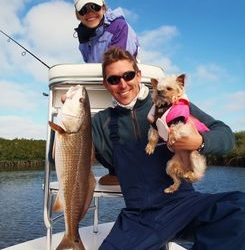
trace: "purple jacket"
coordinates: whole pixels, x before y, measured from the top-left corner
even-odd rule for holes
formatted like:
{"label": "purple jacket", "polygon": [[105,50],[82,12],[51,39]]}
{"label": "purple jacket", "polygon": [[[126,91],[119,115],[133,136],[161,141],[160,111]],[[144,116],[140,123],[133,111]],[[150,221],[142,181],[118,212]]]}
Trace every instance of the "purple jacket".
{"label": "purple jacket", "polygon": [[139,44],[138,39],[134,31],[131,27],[126,21],[123,15],[121,8],[118,8],[112,11],[110,9],[105,13],[102,25],[101,25],[95,29],[89,29],[80,24],[76,31],[77,31],[80,44],[79,45],[79,50],[81,51],[83,58],[86,63],[98,63],[102,62],[102,57],[104,52],[110,47],[115,46],[128,50],[130,53],[136,57],[137,55]]}

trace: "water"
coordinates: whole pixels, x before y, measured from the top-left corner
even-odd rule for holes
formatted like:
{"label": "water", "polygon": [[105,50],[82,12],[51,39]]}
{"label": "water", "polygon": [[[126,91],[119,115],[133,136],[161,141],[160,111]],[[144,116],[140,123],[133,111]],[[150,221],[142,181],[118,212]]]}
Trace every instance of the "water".
{"label": "water", "polygon": [[[28,240],[29,240],[46,235],[46,229],[43,222],[43,192],[41,188],[44,177],[44,171],[21,171],[19,172],[0,172],[0,249]],[[237,191],[237,190],[245,192],[245,168],[219,167],[210,167],[207,172],[203,180],[195,184],[196,189],[203,192],[210,192],[212,193],[228,191]],[[121,208],[125,205],[121,198],[101,198],[100,207],[103,208],[100,212],[100,222],[105,222],[114,221]],[[89,211],[84,219],[81,223],[81,225],[92,225],[92,211]],[[59,221],[54,226],[54,232],[64,231],[64,225],[63,221]],[[94,168],[95,175],[100,176],[106,173],[105,169],[98,166]],[[52,172],[52,179],[56,180],[55,174]]]}

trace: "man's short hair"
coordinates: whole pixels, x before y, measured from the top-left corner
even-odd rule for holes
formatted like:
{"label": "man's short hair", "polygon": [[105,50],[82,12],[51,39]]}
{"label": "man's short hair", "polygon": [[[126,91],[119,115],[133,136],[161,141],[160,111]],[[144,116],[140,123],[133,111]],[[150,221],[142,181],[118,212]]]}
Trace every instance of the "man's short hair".
{"label": "man's short hair", "polygon": [[136,72],[140,71],[139,70],[135,57],[132,55],[131,55],[129,51],[116,47],[111,47],[104,53],[102,65],[102,70],[103,78],[106,79],[106,73],[105,71],[107,66],[118,61],[122,60],[126,60],[132,63],[133,67]]}

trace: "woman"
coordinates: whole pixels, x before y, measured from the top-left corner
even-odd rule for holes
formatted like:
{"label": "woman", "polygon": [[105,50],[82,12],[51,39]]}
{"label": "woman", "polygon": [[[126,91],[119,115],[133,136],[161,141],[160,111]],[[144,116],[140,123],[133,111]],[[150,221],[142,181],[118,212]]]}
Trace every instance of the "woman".
{"label": "woman", "polygon": [[75,0],[75,4],[76,16],[80,22],[79,26],[75,29],[77,33],[79,41],[79,50],[81,51],[83,58],[86,63],[100,63],[102,60],[102,55],[108,48],[113,47],[118,47],[127,50],[135,57],[137,56],[139,44],[138,39],[134,31],[126,21],[123,14],[121,8],[118,8],[113,11],[107,8],[103,0]]}

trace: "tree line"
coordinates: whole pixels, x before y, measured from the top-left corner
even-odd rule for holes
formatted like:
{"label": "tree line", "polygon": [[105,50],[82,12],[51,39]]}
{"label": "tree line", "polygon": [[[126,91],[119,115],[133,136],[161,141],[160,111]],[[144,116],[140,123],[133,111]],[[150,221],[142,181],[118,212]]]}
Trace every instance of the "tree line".
{"label": "tree line", "polygon": [[[15,139],[11,140],[2,138],[0,138],[0,162],[21,162],[32,161],[34,162],[39,161],[43,162],[45,159],[45,152],[46,142],[45,140],[23,139]],[[232,151],[224,155],[207,155],[207,161],[208,165],[225,166],[240,166],[245,167],[245,131],[243,131],[234,133],[236,141],[235,146]]]}
{"label": "tree line", "polygon": [[23,139],[15,139],[11,140],[0,138],[0,171],[23,170],[29,170],[44,169],[45,152],[46,142],[45,140]]}
{"label": "tree line", "polygon": [[45,152],[46,142],[45,140],[23,139],[14,139],[12,140],[0,138],[0,161],[17,161],[26,160],[44,160],[45,158]]}
{"label": "tree line", "polygon": [[225,166],[236,166],[245,167],[245,131],[242,131],[234,133],[235,137],[235,145],[233,149],[229,153],[222,155],[208,155],[207,158],[208,165]]}

